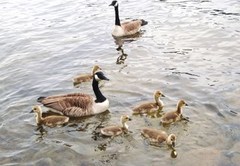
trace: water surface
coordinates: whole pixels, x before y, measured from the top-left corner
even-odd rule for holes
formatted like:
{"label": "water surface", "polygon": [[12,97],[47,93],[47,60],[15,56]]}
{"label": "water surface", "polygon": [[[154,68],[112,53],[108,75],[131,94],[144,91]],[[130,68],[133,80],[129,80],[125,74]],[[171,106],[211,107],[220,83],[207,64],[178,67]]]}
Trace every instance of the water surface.
{"label": "water surface", "polygon": [[[156,0],[146,1],[120,1],[120,16],[122,20],[130,18],[143,18],[150,23],[143,28],[142,34],[138,37],[116,41],[112,38],[111,33],[114,21],[114,13],[113,8],[108,6],[111,1],[74,1],[70,0],[60,1],[55,0],[49,1],[37,0],[33,1],[23,0],[2,0],[0,4],[0,18],[1,22],[0,35],[0,165],[222,165],[237,165],[240,161],[240,126],[239,117],[240,71],[239,67],[240,63],[240,4],[239,0],[206,0],[182,1],[174,0],[160,1]],[[36,100],[39,96],[43,96],[79,92],[93,94],[90,83],[82,84],[80,88],[73,87],[71,80],[76,74],[89,72],[94,64],[99,64],[111,81],[105,83],[101,89],[110,102],[109,112],[91,117],[70,120],[73,125],[57,128],[43,128],[48,132],[42,134],[37,131],[34,116],[30,114],[31,106],[37,104]],[[111,141],[98,136],[95,130],[98,125],[106,125],[119,123],[119,119],[122,114],[131,114],[131,108],[141,102],[147,100],[152,100],[153,91],[160,89],[166,96],[163,100],[166,106],[165,111],[173,109],[179,99],[185,99],[190,106],[183,109],[184,115],[190,117],[190,123],[181,122],[166,128],[159,125],[159,118],[153,119],[137,116],[133,116],[133,121],[129,123],[131,133],[122,137],[118,137]],[[178,156],[174,160],[170,155],[171,151],[166,146],[158,147],[149,146],[142,138],[139,133],[140,129],[146,126],[152,126],[177,135],[177,144],[176,149]],[[120,45],[121,49],[116,50]]]}

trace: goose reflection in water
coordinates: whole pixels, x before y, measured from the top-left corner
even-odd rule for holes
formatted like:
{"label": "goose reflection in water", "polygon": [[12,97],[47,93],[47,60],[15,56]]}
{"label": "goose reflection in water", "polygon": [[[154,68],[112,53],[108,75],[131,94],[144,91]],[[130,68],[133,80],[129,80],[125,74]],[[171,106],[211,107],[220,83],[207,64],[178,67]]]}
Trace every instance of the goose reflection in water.
{"label": "goose reflection in water", "polygon": [[123,48],[123,44],[125,43],[129,43],[135,41],[142,36],[143,32],[144,31],[141,31],[133,35],[126,37],[113,37],[115,41],[115,43],[118,47],[115,49],[120,52],[120,54],[117,59],[116,64],[124,64],[126,59],[127,59],[128,54],[125,53]]}

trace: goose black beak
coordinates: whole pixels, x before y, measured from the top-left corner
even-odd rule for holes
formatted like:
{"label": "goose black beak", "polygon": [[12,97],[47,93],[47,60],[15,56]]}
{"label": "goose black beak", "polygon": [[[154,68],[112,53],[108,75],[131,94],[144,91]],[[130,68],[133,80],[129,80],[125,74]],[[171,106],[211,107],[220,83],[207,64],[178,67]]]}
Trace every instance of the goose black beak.
{"label": "goose black beak", "polygon": [[175,142],[172,142],[172,147],[175,147]]}
{"label": "goose black beak", "polygon": [[109,79],[103,74],[104,73],[100,71],[94,74],[98,74],[97,75],[100,80],[105,80],[109,81],[111,79]]}
{"label": "goose black beak", "polygon": [[163,94],[160,95],[163,97],[165,97],[165,95]]}
{"label": "goose black beak", "polygon": [[28,113],[34,113],[34,111],[32,110]]}
{"label": "goose black beak", "polygon": [[109,6],[113,6],[112,2]]}
{"label": "goose black beak", "polygon": [[127,120],[131,121],[133,119],[130,118]]}
{"label": "goose black beak", "polygon": [[185,105],[185,106],[189,106],[186,102]]}

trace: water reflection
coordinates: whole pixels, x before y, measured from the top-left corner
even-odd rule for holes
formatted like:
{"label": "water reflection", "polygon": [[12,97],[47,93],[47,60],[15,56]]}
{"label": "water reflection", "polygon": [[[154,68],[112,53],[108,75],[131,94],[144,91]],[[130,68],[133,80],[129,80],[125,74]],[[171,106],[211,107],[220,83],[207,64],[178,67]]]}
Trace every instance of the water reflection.
{"label": "water reflection", "polygon": [[114,41],[117,46],[116,50],[120,53],[120,54],[117,59],[116,64],[124,64],[126,59],[127,59],[128,54],[125,53],[123,47],[124,43],[129,43],[135,41],[139,38],[142,37],[144,31],[141,31],[133,35],[126,37],[122,37],[116,38],[118,37],[113,37],[114,39]]}

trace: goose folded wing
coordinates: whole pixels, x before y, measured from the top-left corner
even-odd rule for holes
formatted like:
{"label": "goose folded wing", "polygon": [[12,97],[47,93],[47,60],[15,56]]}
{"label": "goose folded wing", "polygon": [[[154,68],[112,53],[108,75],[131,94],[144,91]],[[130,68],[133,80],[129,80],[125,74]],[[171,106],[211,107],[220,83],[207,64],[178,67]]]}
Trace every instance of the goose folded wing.
{"label": "goose folded wing", "polygon": [[90,106],[93,104],[93,100],[91,96],[87,95],[77,94],[70,94],[72,95],[54,96],[45,98],[41,103],[45,106],[52,109],[59,111],[66,115],[71,116],[75,112],[82,112],[88,110],[90,110]]}
{"label": "goose folded wing", "polygon": [[135,20],[133,21],[125,22],[121,24],[122,28],[126,31],[129,32],[137,30],[138,31],[141,26],[141,20]]}

